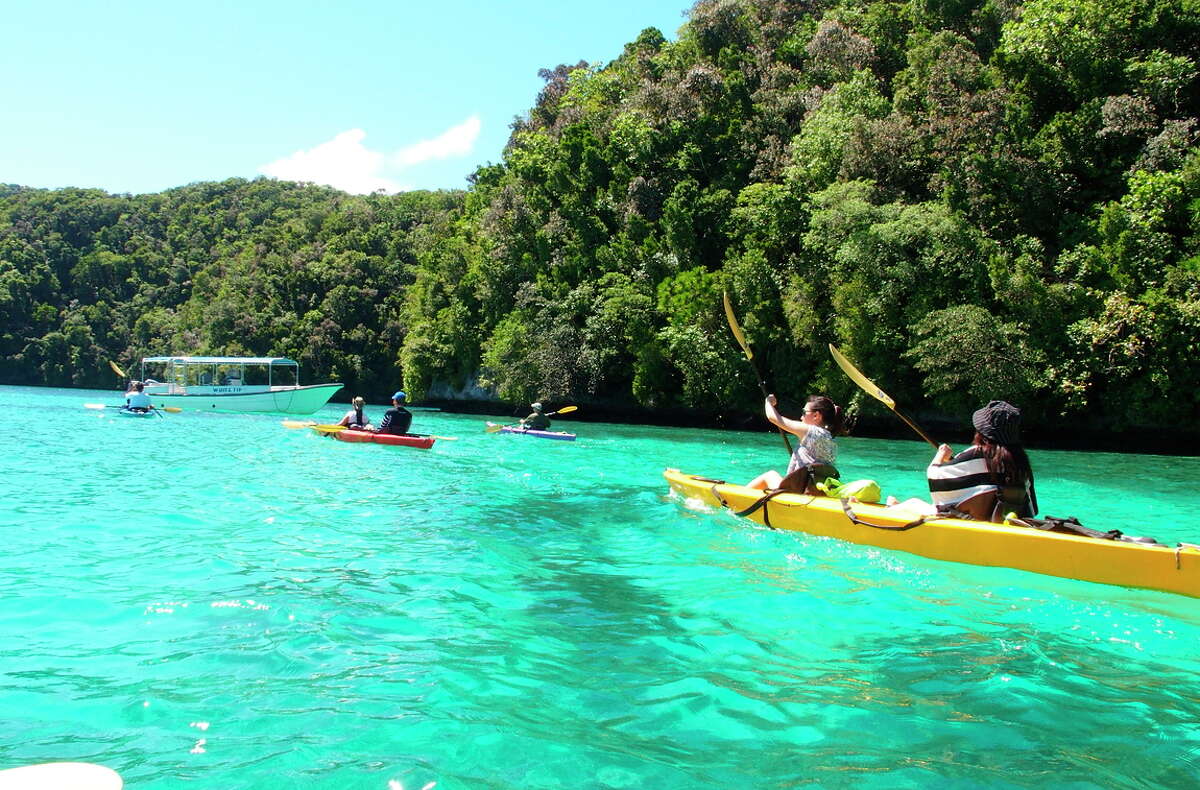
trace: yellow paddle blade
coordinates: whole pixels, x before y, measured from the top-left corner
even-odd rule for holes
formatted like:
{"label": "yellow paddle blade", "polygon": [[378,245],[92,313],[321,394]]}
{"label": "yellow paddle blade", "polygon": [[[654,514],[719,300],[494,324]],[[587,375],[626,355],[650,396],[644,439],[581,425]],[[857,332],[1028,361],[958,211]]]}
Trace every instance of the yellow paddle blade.
{"label": "yellow paddle blade", "polygon": [[485,433],[496,433],[500,432],[504,425],[490,422],[488,422],[485,428]]}
{"label": "yellow paddle blade", "polygon": [[109,363],[110,367],[116,374],[122,378],[127,378],[125,373],[115,362],[110,360]]}
{"label": "yellow paddle blade", "polygon": [[160,410],[170,413],[181,413],[182,409],[178,407],[168,406],[159,407]]}
{"label": "yellow paddle blade", "polygon": [[875,398],[894,411],[895,407],[894,400],[861,373],[831,342],[828,347],[835,361],[844,372],[861,388],[868,394]]}
{"label": "yellow paddle blade", "polygon": [[347,430],[347,426],[324,424],[313,424],[315,425],[308,426],[313,430],[324,435],[327,435]]}
{"label": "yellow paddle blade", "polygon": [[752,352],[741,328],[735,316],[731,302],[727,292],[723,292],[723,298],[724,308],[731,331],[749,361],[753,358]]}
{"label": "yellow paddle blade", "polygon": [[316,425],[315,421],[282,420],[281,423],[284,427],[291,428],[304,428]]}
{"label": "yellow paddle blade", "polygon": [[552,413],[553,414],[561,414],[573,412],[577,410],[578,406],[571,405],[563,407]]}

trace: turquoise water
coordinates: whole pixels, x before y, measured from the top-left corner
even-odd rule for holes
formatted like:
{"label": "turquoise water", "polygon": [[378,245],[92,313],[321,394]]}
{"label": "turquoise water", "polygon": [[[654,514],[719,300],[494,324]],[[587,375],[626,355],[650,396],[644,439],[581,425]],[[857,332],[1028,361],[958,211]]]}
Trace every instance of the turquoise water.
{"label": "turquoise water", "polygon": [[[485,417],[418,411],[412,430],[459,437],[426,451],[342,443],[281,426],[282,415],[172,414],[161,420],[131,420],[83,408],[84,402],[115,402],[114,393],[0,387],[0,521],[5,541],[0,578],[0,768],[49,760],[99,761],[121,772],[128,788],[436,788],[1193,787],[1200,773],[1200,600],[941,562],[760,527],[723,513],[692,511],[666,492],[665,466],[739,481],[786,461],[777,436],[559,421],[580,435],[574,444],[483,432]],[[1169,541],[1200,540],[1193,504],[1200,459],[1034,451],[1043,511]],[[846,438],[839,461],[845,478],[872,477],[900,498],[921,494],[927,444]],[[332,422],[344,409],[330,407],[316,417]]]}

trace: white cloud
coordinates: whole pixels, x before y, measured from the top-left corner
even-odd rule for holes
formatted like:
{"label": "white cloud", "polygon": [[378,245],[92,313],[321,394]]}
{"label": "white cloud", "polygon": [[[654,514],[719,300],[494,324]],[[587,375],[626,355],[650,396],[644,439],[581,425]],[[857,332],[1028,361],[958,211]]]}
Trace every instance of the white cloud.
{"label": "white cloud", "polygon": [[420,141],[389,154],[372,150],[362,144],[367,134],[361,129],[353,129],[340,133],[331,140],[260,167],[259,173],[279,179],[323,184],[355,194],[364,194],[380,190],[392,193],[408,188],[383,174],[389,167],[396,171],[429,161],[467,156],[472,152],[482,126],[478,115],[472,117],[432,139]]}
{"label": "white cloud", "polygon": [[462,123],[449,129],[437,137],[430,140],[424,140],[404,148],[392,155],[392,159],[397,165],[404,167],[422,163],[428,161],[466,156],[471,153],[480,132],[481,124],[478,116],[472,116]]}
{"label": "white cloud", "polygon": [[259,172],[279,179],[317,183],[358,194],[364,194],[380,190],[395,192],[400,190],[400,184],[379,175],[385,159],[384,154],[367,148],[361,144],[366,135],[362,129],[351,129],[336,136],[331,140],[308,150],[297,151],[290,156],[260,167]]}

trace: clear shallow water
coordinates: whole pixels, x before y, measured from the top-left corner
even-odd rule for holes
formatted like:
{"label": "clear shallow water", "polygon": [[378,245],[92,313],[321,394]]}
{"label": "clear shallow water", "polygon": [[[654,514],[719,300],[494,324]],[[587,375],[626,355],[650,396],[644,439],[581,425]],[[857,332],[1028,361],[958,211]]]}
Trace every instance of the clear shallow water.
{"label": "clear shallow water", "polygon": [[[128,788],[437,788],[1128,787],[1194,787],[1200,774],[1200,600],[954,564],[756,527],[724,513],[692,511],[666,493],[664,466],[740,481],[786,461],[777,438],[768,435],[555,421],[581,436],[575,444],[483,433],[484,417],[417,411],[413,430],[460,437],[427,451],[341,443],[280,426],[281,415],[182,414],[136,421],[82,408],[84,402],[117,402],[113,393],[0,387],[0,768],[53,759],[101,762],[121,772]],[[1170,542],[1200,539],[1192,507],[1200,459],[1034,451],[1043,511]],[[841,439],[843,477],[872,477],[900,498],[922,493],[927,444]],[[333,421],[345,407],[331,407],[318,418]],[[33,418],[47,431],[19,430]]]}

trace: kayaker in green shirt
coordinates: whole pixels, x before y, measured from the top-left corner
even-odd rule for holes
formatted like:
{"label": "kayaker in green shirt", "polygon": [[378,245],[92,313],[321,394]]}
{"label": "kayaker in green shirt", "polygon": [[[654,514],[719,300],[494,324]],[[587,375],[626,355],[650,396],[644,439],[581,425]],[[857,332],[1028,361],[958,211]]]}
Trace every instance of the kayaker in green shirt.
{"label": "kayaker in green shirt", "polygon": [[530,415],[520,420],[520,425],[523,429],[544,431],[550,428],[551,422],[549,418],[544,412],[543,404],[539,402],[535,402],[530,405],[533,411]]}

